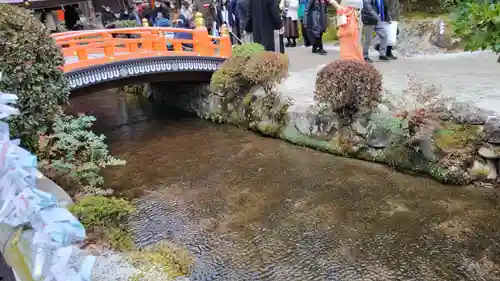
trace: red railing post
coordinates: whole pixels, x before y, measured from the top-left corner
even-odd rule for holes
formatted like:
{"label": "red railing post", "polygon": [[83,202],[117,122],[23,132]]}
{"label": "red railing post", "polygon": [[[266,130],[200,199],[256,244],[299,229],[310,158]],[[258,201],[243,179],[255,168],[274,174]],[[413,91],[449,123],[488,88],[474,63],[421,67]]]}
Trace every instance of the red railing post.
{"label": "red railing post", "polygon": [[220,40],[220,51],[219,55],[222,57],[227,58],[231,56],[232,52],[232,46],[229,31],[228,27],[224,24],[222,27],[222,36]]}
{"label": "red railing post", "polygon": [[196,27],[193,32],[193,46],[194,52],[198,53],[198,55],[203,56],[212,56],[214,52],[214,47],[213,49],[212,43],[209,36],[207,28],[205,26],[203,16],[200,12],[196,12],[195,19]]}
{"label": "red railing post", "polygon": [[79,61],[88,60],[88,53],[86,49],[78,49],[76,52],[77,56]]}

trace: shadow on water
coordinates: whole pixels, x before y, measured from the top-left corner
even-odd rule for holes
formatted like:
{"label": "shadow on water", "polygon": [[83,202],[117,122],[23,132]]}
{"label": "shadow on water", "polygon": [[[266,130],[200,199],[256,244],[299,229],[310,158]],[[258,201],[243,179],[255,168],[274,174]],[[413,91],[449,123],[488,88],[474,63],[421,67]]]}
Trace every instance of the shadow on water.
{"label": "shadow on water", "polygon": [[191,280],[344,280],[348,281],[411,280],[481,280],[500,281],[500,196],[497,191],[445,186],[428,179],[411,177],[371,163],[336,157],[276,140],[262,137],[232,126],[216,125],[170,109],[153,110],[147,103],[140,105],[123,95],[109,92],[73,100],[74,109],[96,115],[99,119],[97,128],[108,136],[113,154],[128,161],[127,166],[107,173],[107,183],[124,195],[137,197],[138,212],[131,220],[137,244],[143,246],[167,239],[187,247],[198,260],[190,276]]}

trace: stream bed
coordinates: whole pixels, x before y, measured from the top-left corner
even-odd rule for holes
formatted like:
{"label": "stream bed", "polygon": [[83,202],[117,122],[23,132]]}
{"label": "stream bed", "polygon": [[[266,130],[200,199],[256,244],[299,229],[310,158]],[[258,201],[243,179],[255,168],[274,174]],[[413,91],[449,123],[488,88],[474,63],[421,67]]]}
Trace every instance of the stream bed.
{"label": "stream bed", "polygon": [[138,246],[146,246],[165,239],[187,248],[197,260],[189,276],[191,281],[225,280],[232,281],[280,281],[333,280],[346,281],[423,280],[481,280],[500,281],[500,194],[497,190],[442,185],[430,179],[401,174],[385,166],[339,157],[292,145],[280,140],[266,138],[230,125],[218,125],[169,108],[154,109],[146,100],[141,102],[113,90],[71,99],[73,111],[91,114],[97,117],[96,130],[105,134],[114,155],[127,161],[127,165],[107,172],[106,183],[122,195],[135,198],[139,211],[129,222]]}

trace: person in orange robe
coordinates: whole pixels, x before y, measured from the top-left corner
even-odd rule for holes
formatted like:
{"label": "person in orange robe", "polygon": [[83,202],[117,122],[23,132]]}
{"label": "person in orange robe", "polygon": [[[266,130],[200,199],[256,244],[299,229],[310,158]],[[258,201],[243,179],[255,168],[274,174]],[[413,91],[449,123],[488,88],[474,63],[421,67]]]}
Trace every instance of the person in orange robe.
{"label": "person in orange robe", "polygon": [[338,32],[338,36],[340,43],[340,56],[342,60],[355,60],[364,61],[362,53],[362,50],[359,38],[359,27],[358,20],[359,18],[358,13],[355,8],[347,7],[343,7],[336,12],[346,16],[347,23],[340,26]]}
{"label": "person in orange robe", "polygon": [[340,5],[335,1],[329,2],[336,7],[337,11],[337,17],[340,18],[344,17],[345,21],[340,26],[337,34],[340,42],[340,58],[343,60],[353,60],[364,61],[363,57],[362,52],[361,44],[359,38],[359,18],[358,9],[356,3],[362,1],[342,1],[342,5]]}

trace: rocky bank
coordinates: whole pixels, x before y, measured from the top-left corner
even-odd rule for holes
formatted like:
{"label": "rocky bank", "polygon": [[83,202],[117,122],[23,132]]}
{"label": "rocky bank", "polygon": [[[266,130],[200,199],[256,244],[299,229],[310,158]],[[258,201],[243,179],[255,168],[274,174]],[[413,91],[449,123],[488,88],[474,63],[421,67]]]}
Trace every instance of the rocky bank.
{"label": "rocky bank", "polygon": [[386,164],[403,171],[419,174],[427,174],[444,183],[462,185],[473,184],[484,187],[494,187],[498,185],[498,174],[500,154],[500,119],[493,113],[468,104],[441,97],[432,86],[427,86],[413,79],[402,100],[388,92],[373,110],[361,110],[350,120],[344,120],[326,106],[314,102],[314,94],[315,72],[293,72],[269,94],[259,87],[254,87],[242,98],[229,98],[217,93],[210,92],[208,85],[172,84],[153,84],[150,88],[150,98],[157,103],[181,108],[195,113],[203,118],[222,123],[229,123],[258,132],[267,136],[280,138],[295,144],[309,147],[333,154]]}

